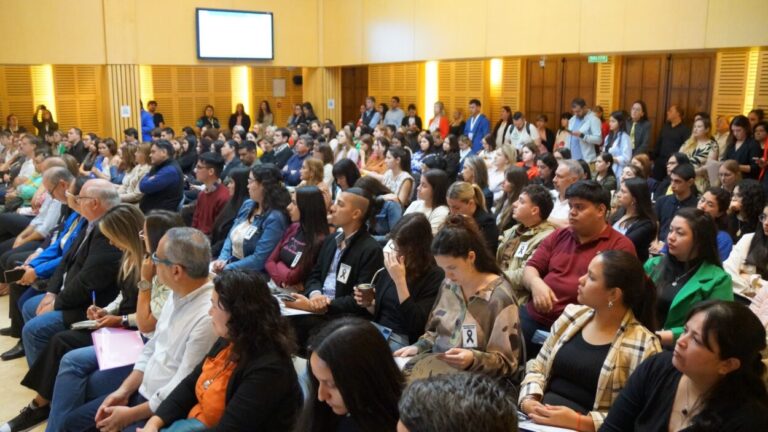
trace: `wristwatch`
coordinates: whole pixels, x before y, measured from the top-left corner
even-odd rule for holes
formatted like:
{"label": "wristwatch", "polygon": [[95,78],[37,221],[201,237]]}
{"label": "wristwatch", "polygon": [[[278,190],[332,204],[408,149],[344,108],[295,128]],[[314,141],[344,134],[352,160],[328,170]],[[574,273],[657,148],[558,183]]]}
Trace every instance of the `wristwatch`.
{"label": "wristwatch", "polygon": [[122,315],[121,326],[126,329],[130,328],[129,318],[128,315]]}
{"label": "wristwatch", "polygon": [[142,281],[138,282],[137,287],[140,292],[145,292],[151,290],[152,286],[151,282],[144,280],[140,280]]}

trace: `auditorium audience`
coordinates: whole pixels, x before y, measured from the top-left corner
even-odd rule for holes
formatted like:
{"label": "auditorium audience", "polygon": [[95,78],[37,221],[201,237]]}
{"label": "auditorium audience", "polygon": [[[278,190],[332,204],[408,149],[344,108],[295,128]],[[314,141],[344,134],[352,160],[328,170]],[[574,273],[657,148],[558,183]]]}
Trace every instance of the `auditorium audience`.
{"label": "auditorium audience", "polygon": [[627,237],[633,243],[637,256],[643,264],[648,258],[650,245],[656,237],[657,221],[646,182],[641,178],[630,178],[623,181],[615,196],[619,208],[612,217],[611,222],[614,229]]}
{"label": "auditorium audience", "polygon": [[471,99],[468,105],[469,119],[465,124],[462,134],[468,137],[471,142],[471,149],[473,153],[479,152],[482,148],[482,141],[484,137],[490,133],[490,123],[486,116],[482,113],[481,102],[477,99]]}
{"label": "auditorium audience", "polygon": [[509,229],[504,231],[496,255],[496,259],[501,269],[512,285],[518,305],[524,305],[530,299],[530,292],[526,291],[522,283],[523,272],[526,263],[536,250],[541,242],[554,231],[554,227],[547,219],[553,207],[553,203],[551,195],[547,189],[540,185],[530,185],[523,188],[513,206],[512,216],[517,223]]}
{"label": "auditorium audience", "polygon": [[343,159],[333,165],[332,173],[334,180],[334,186],[332,191],[334,200],[338,197],[339,193],[344,191],[353,186],[360,177],[360,172],[356,164],[351,159]]}
{"label": "auditorium audience", "polygon": [[[653,152],[655,155],[655,160],[653,172],[653,177],[660,181],[664,179],[665,175],[665,163],[671,155],[678,152],[683,143],[691,136],[691,129],[683,123],[684,114],[681,108],[676,105],[672,105],[667,109],[666,116],[666,121],[659,132]],[[649,147],[648,151],[652,150]]]}
{"label": "auditorium audience", "polygon": [[536,357],[528,362],[519,397],[521,410],[536,423],[582,431],[599,429],[621,390],[633,372],[645,360],[661,351],[661,346],[652,331],[656,328],[655,315],[655,298],[645,279],[637,276],[642,273],[642,263],[633,255],[621,250],[607,250],[592,258],[586,273],[579,278],[577,304],[568,305],[552,327],[550,333]]}
{"label": "auditorium audience", "polygon": [[670,176],[671,182],[670,187],[672,194],[659,197],[655,204],[655,211],[659,226],[657,240],[651,247],[651,253],[658,253],[663,247],[670,229],[670,223],[680,209],[691,207],[696,207],[698,201],[697,192],[695,186],[695,171],[692,165],[688,163],[676,166],[671,172]]}
{"label": "auditorium audience", "polygon": [[765,368],[760,354],[766,347],[765,330],[755,315],[744,306],[733,302],[709,301],[697,305],[686,314],[685,329],[677,341],[673,352],[665,351],[643,362],[632,375],[611,408],[601,430],[611,432],[634,430],[650,431],[685,430],[751,431],[768,429],[768,397],[763,379]]}
{"label": "auditorium audience", "polygon": [[605,138],[603,151],[610,153],[613,157],[613,169],[614,175],[618,178],[624,167],[631,163],[633,151],[631,138],[626,131],[626,119],[624,111],[614,111],[610,116],[608,123],[609,131]]}
{"label": "auditorium audience", "polygon": [[760,172],[760,168],[757,164],[756,160],[762,156],[762,150],[759,143],[752,136],[752,128],[748,119],[742,115],[738,115],[733,118],[730,125],[730,135],[727,141],[725,152],[721,156],[722,160],[735,160],[739,165],[739,170],[744,178],[757,179]]}
{"label": "auditorium audience", "polygon": [[[119,287],[119,294],[110,304],[103,308],[93,305],[87,308],[87,319],[95,321],[92,330],[107,327],[132,327],[129,316],[133,315],[133,322],[135,323],[137,292],[136,285],[139,280],[141,260],[144,255],[144,243],[137,235],[142,228],[145,216],[135,206],[120,204],[110,209],[99,220],[99,229],[108,241],[123,252],[120,271],[115,280],[111,281]],[[34,399],[19,414],[4,425],[11,430],[24,430],[43,421],[48,417],[53,390],[61,359],[69,351],[94,344],[89,330],[65,330],[53,335],[20,383],[36,392]]]}
{"label": "auditorium audience", "polygon": [[309,366],[311,382],[310,395],[299,426],[295,430],[315,432],[358,432],[368,431],[377,432],[394,431],[398,420],[398,404],[404,385],[404,379],[393,359],[385,340],[374,326],[362,319],[348,317],[333,321],[324,326],[309,342]]}
{"label": "auditorium audience", "polygon": [[536,163],[538,170],[538,174],[537,178],[533,179],[534,183],[543,185],[550,190],[554,190],[553,180],[558,166],[558,161],[552,153],[544,153],[537,156]]}
{"label": "auditorium audience", "polygon": [[684,331],[685,317],[695,304],[701,301],[712,299],[733,300],[731,277],[723,270],[716,243],[717,229],[715,223],[707,213],[695,208],[684,208],[677,211],[671,222],[667,239],[668,254],[651,258],[644,265],[645,271],[657,287],[658,299],[657,314],[662,330],[657,333],[663,345],[670,348]]}
{"label": "auditorium audience", "polygon": [[[228,122],[229,129],[232,130],[239,125],[246,131],[250,130],[251,122],[251,117],[245,112],[243,103],[238,103],[235,108],[235,112],[230,115]],[[263,104],[267,101],[262,101],[259,110],[259,115],[258,122],[261,123],[272,124],[272,115],[267,103],[266,108]],[[266,120],[270,120],[267,123],[265,120],[265,116],[269,116]]]}
{"label": "auditorium audience", "polygon": [[214,279],[210,310],[212,327],[218,339],[209,353],[167,396],[140,431],[151,432],[166,430],[204,431],[213,429],[224,430],[244,430],[283,431],[290,430],[301,407],[302,394],[291,359],[295,345],[290,327],[281,315],[278,303],[270,294],[268,287],[258,275],[237,270],[227,270]]}
{"label": "auditorium audience", "polygon": [[277,286],[295,292],[304,292],[304,283],[315,262],[323,241],[328,234],[329,230],[325,211],[317,211],[325,206],[323,194],[316,186],[301,186],[296,189],[292,196],[292,201],[287,208],[291,223],[280,241],[270,255],[265,264],[265,270]]}
{"label": "auditorium audience", "polygon": [[709,182],[708,170],[707,165],[708,161],[717,161],[719,159],[717,142],[711,137],[711,121],[707,118],[701,118],[694,121],[691,136],[680,148],[680,152],[686,154],[689,158],[696,171],[697,176],[696,181],[697,188],[701,191],[707,189]]}
{"label": "auditorium audience", "polygon": [[301,135],[294,145],[294,153],[288,160],[283,168],[282,168],[283,180],[287,186],[294,187],[300,183],[301,179],[300,171],[304,161],[310,156],[310,147],[312,140],[311,136],[307,135]]}
{"label": "auditorium audience", "polygon": [[690,160],[686,154],[680,152],[676,152],[671,155],[667,161],[666,168],[666,177],[662,180],[657,182],[655,188],[651,191],[656,201],[663,196],[672,194],[671,183],[671,173],[678,165],[690,164]]}
{"label": "auditorium audience", "polygon": [[166,139],[151,143],[150,162],[152,167],[146,175],[139,181],[139,192],[143,193],[139,206],[144,213],[157,209],[172,211],[178,211],[183,197],[184,177],[178,164],[171,156],[175,153],[172,146]]}
{"label": "auditorium audience", "polygon": [[637,100],[633,102],[630,111],[630,120],[625,124],[625,131],[629,136],[634,155],[645,154],[650,150],[651,129],[652,129],[648,116],[648,112],[646,104],[643,100]]}
{"label": "auditorium audience", "polygon": [[521,145],[521,161],[517,163],[517,166],[524,168],[529,180],[532,180],[538,176],[538,167],[536,161],[536,156],[538,152],[537,145],[531,141]]}
{"label": "auditorium audience", "polygon": [[251,169],[248,184],[249,199],[244,201],[235,219],[218,257],[211,265],[211,269],[218,274],[224,269],[247,269],[263,273],[265,262],[279,242],[289,224],[289,218],[287,214],[287,206],[291,203],[290,195],[283,184],[280,172],[273,164],[262,164]]}
{"label": "auditorium audience", "polygon": [[463,215],[474,219],[484,239],[489,252],[497,250],[498,245],[498,240],[499,234],[495,219],[491,213],[487,211],[484,195],[478,184],[471,184],[467,182],[455,182],[448,187],[447,198],[447,202],[451,215]]}
{"label": "auditorium audience", "polygon": [[416,213],[404,217],[393,229],[390,235],[391,246],[387,246],[384,255],[384,264],[387,272],[382,272],[374,284],[375,289],[363,289],[355,288],[354,296],[357,304],[365,308],[372,316],[372,320],[386,338],[393,352],[415,342],[423,332],[429,315],[444,277],[444,272],[436,263],[429,248],[433,238],[428,220],[423,214]]}
{"label": "auditorium audience", "polygon": [[464,161],[463,167],[461,175],[463,181],[477,186],[482,190],[484,199],[488,210],[492,209],[494,200],[493,194],[490,189],[488,183],[488,174],[487,165],[480,155],[469,155]]}
{"label": "auditorium audience", "polygon": [[[214,109],[212,105],[206,105],[200,118],[196,122],[196,127],[202,131],[204,129],[215,129],[217,130],[221,128],[218,118],[214,116]],[[144,141],[148,141],[146,138]]]}
{"label": "auditorium audience", "polygon": [[397,202],[389,200],[385,200],[384,197],[393,193],[376,179],[370,176],[366,176],[359,179],[354,186],[363,190],[374,199],[374,205],[371,212],[371,218],[368,222],[368,230],[381,245],[385,244],[390,231],[402,216],[402,208]]}
{"label": "auditorium audience", "polygon": [[586,273],[589,263],[596,254],[608,249],[622,250],[635,255],[635,249],[631,241],[610,226],[605,220],[610,206],[610,196],[597,182],[590,180],[582,180],[570,186],[565,196],[569,203],[569,226],[558,229],[542,241],[524,267],[522,284],[531,293],[532,299],[521,309],[521,329],[525,337],[527,355],[532,358],[538,353],[540,346],[533,343],[534,334],[539,330],[546,332],[557,319],[568,304],[576,303],[578,279]]}
{"label": "auditorium audience", "polygon": [[515,152],[511,146],[502,146],[495,151],[488,167],[488,186],[493,195],[494,202],[498,202],[502,197],[504,193],[503,188],[505,176],[505,173],[508,167],[514,166],[516,162]]}
{"label": "auditorium audience", "polygon": [[718,230],[717,235],[717,245],[719,254],[721,261],[725,261],[731,253],[733,246],[733,241],[728,231],[728,220],[727,213],[728,207],[731,201],[731,194],[719,187],[713,187],[706,190],[698,202],[697,208],[708,214],[715,222]]}
{"label": "auditorium audience", "polygon": [[471,430],[481,430],[487,432],[518,432],[518,420],[514,397],[491,376],[473,373],[459,373],[455,374],[438,375],[412,382],[404,391],[399,404],[398,432],[461,432]]}
{"label": "auditorium audience", "polygon": [[[466,370],[498,376],[513,376],[522,365],[519,327],[518,310],[510,282],[503,276],[490,251],[483,243],[476,223],[469,217],[462,215],[451,215],[432,243],[432,252],[438,265],[443,269],[446,277],[438,294],[438,298],[427,321],[425,332],[414,345],[398,349],[393,355],[400,357],[407,357],[425,353],[438,354],[440,359],[457,370]],[[411,365],[429,357],[423,355],[410,360]]]}
{"label": "auditorium audience", "polygon": [[411,164],[410,161],[410,152],[400,148],[389,147],[386,156],[387,171],[383,175],[382,184],[392,191],[392,196],[387,198],[399,203],[401,207],[405,208],[409,205],[413,184],[413,178],[410,173]]}
{"label": "auditorium audience", "polygon": [[240,168],[235,170],[230,173],[230,177],[223,181],[230,194],[230,198],[227,203],[221,210],[214,221],[209,238],[211,243],[212,255],[218,256],[239,211],[245,201],[249,198],[248,185],[248,181],[251,169]]}
{"label": "auditorium audience", "polygon": [[505,143],[505,139],[509,129],[513,127],[512,116],[512,112],[510,107],[505,105],[506,106],[502,106],[499,119],[490,134],[491,139],[495,144],[496,148],[501,148]]}
{"label": "auditorium audience", "polygon": [[615,161],[611,153],[605,152],[599,154],[595,160],[595,179],[604,189],[610,193],[615,192],[617,187],[617,181],[614,172],[616,165]]}
{"label": "auditorium audience", "polygon": [[516,219],[513,216],[514,207],[523,188],[529,184],[527,176],[523,168],[515,166],[510,166],[506,169],[504,180],[502,184],[502,196],[497,200],[493,210],[497,226],[500,233],[502,233],[516,223]]}
{"label": "auditorium audience", "polygon": [[121,183],[118,187],[118,193],[122,203],[138,204],[143,196],[139,189],[139,185],[141,181],[151,169],[149,162],[150,158],[151,145],[146,143],[140,144],[125,144],[121,149],[121,162],[125,173]]}
{"label": "auditorium audience", "polygon": [[570,186],[579,181],[584,174],[584,170],[577,161],[566,159],[559,162],[554,177],[553,182],[555,189],[551,191],[554,202],[554,206],[549,218],[549,221],[558,228],[567,227],[569,223],[569,216],[570,208],[566,192]]}
{"label": "auditorium audience", "polygon": [[577,97],[572,100],[571,105],[571,110],[573,115],[568,122],[569,137],[566,143],[565,147],[571,151],[573,159],[577,160],[581,159],[589,163],[593,162],[596,156],[595,147],[602,143],[602,135],[600,121],[594,113],[586,107],[586,102],[583,98]]}

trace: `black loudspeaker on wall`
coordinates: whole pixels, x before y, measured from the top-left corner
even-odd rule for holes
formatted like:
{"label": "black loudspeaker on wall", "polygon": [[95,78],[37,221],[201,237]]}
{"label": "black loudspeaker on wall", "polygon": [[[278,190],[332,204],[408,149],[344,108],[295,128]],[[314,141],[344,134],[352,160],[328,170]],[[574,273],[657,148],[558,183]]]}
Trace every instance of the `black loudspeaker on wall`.
{"label": "black loudspeaker on wall", "polygon": [[301,86],[303,83],[303,77],[300,75],[295,75],[292,77],[293,83],[293,84],[297,86]]}

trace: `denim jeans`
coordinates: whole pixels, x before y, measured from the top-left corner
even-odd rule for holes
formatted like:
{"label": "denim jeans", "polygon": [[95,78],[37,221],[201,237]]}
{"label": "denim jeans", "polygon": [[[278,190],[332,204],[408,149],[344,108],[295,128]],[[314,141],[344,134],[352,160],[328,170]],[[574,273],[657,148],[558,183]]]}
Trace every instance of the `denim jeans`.
{"label": "denim jeans", "polygon": [[42,353],[52,336],[67,329],[63,321],[63,315],[61,311],[51,311],[35,317],[35,312],[43,297],[41,296],[36,296],[25,302],[22,312],[25,322],[22,332],[22,342],[24,346],[26,357],[29,367],[34,364],[38,356]]}
{"label": "denim jeans", "polygon": [[129,366],[101,371],[99,370],[96,356],[93,345],[68,352],[62,359],[54,388],[50,414],[46,431],[58,432],[64,420],[70,412],[84,405],[89,401],[107,395],[117,389],[131,372],[133,367]]}
{"label": "denim jeans", "polygon": [[175,421],[168,427],[161,429],[160,432],[193,432],[204,431],[208,428],[203,423],[196,419],[192,418],[187,418],[189,419],[177,420]]}
{"label": "denim jeans", "polygon": [[[73,432],[96,431],[98,430],[95,425],[95,419],[96,413],[106,397],[106,394],[87,403],[71,412],[61,422],[60,432]],[[145,398],[137,392],[129,397],[127,407],[134,407],[146,402]],[[123,432],[135,432],[137,427],[143,427],[148,419],[144,419],[123,428]]]}

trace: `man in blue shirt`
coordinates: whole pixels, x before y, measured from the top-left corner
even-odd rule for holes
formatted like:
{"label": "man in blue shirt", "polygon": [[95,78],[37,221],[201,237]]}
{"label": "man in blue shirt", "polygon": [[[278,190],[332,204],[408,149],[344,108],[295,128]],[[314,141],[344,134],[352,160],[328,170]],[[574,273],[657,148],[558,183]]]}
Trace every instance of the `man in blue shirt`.
{"label": "man in blue shirt", "polygon": [[312,140],[311,136],[307,135],[301,135],[298,139],[294,147],[294,153],[283,168],[283,174],[284,180],[287,186],[297,186],[301,181],[301,177],[300,172],[304,161],[309,154],[308,142]]}
{"label": "man in blue shirt", "polygon": [[166,140],[161,140],[152,144],[150,155],[152,167],[148,173],[139,183],[139,191],[144,194],[140,202],[140,209],[146,214],[152,210],[159,209],[177,212],[183,196],[184,180],[182,172],[178,164],[172,157],[174,150],[172,145]]}
{"label": "man in blue shirt", "polygon": [[365,101],[365,107],[366,109],[361,118],[363,125],[366,125],[373,129],[380,123],[381,119],[380,115],[375,109],[375,105],[376,101],[373,96],[368,96]]}
{"label": "man in blue shirt", "polygon": [[486,116],[481,111],[481,102],[477,99],[472,99],[469,103],[469,111],[470,117],[465,124],[464,133],[472,142],[472,150],[474,154],[482,150],[482,140],[490,132],[490,123]]}
{"label": "man in blue shirt", "polygon": [[573,116],[569,122],[569,129],[571,133],[570,141],[567,144],[571,151],[573,160],[583,160],[589,163],[593,162],[597,156],[595,146],[602,144],[602,139],[601,124],[596,115],[586,108],[586,101],[582,98],[574,98],[571,105]]}
{"label": "man in blue shirt", "polygon": [[151,142],[152,140],[151,132],[155,127],[153,116],[150,112],[144,110],[143,104],[140,100],[140,114],[142,137],[142,142]]}

